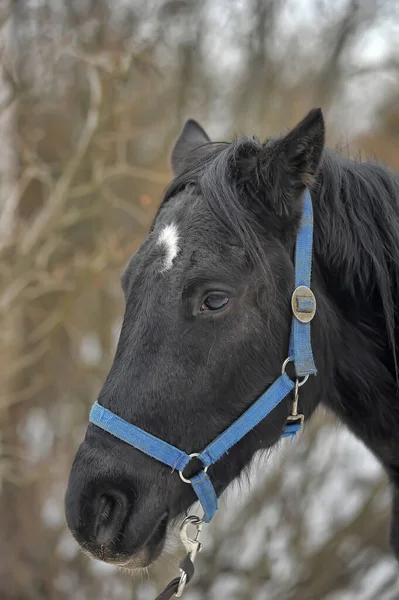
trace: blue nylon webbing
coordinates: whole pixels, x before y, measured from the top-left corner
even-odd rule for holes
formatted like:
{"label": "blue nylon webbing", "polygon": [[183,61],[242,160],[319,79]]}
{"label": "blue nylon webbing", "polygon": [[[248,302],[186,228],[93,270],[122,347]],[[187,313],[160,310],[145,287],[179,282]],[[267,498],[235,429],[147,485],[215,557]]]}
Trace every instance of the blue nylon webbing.
{"label": "blue nylon webbing", "polygon": [[191,479],[191,484],[201,504],[204,511],[204,521],[209,522],[212,518],[217,510],[218,506],[218,499],[216,495],[214,487],[208,475],[203,471]]}
{"label": "blue nylon webbing", "polygon": [[300,312],[305,313],[312,313],[314,309],[314,303],[313,299],[305,297],[298,297],[297,300],[297,308]]}
{"label": "blue nylon webbing", "polygon": [[286,425],[286,426],[283,432],[280,437],[283,438],[289,437],[292,439],[294,439],[297,432],[301,430],[301,425],[299,424],[292,424],[290,425]]}
{"label": "blue nylon webbing", "polygon": [[95,402],[91,409],[89,421],[111,434],[159,461],[169,466],[174,470],[183,470],[191,459],[186,453],[158,438],[129,423],[102,406]]}
{"label": "blue nylon webbing", "polygon": [[[266,417],[294,388],[294,382],[284,373],[227,429],[214,440],[198,455],[205,468],[215,463],[233,446]],[[131,424],[95,402],[90,412],[90,422],[155,459],[169,466],[174,470],[183,471],[191,459],[189,455],[179,449]],[[313,215],[310,192],[306,190],[303,202],[303,211],[301,224],[297,239],[295,254],[295,287],[302,285],[310,287],[312,259]],[[292,323],[289,356],[294,363],[297,377],[316,373],[311,344],[310,323],[302,323],[293,316]],[[217,497],[212,483],[207,473],[203,471],[193,477],[190,482],[204,510],[204,518],[206,522],[210,521],[217,509]],[[299,423],[286,425],[281,437],[294,437],[301,427]],[[301,305],[300,309],[304,312],[313,310],[308,298],[300,299]]]}
{"label": "blue nylon webbing", "polygon": [[[90,422],[94,424],[123,441],[176,470],[183,470],[191,459],[189,455],[164,441],[150,434],[131,424],[95,402],[90,413]],[[294,384],[284,372],[279,378],[247,411],[224,432],[203,450],[199,458],[205,466],[209,466],[215,462],[271,412],[293,388]],[[204,471],[190,479],[192,486],[203,507],[206,521],[210,520],[217,509],[217,498],[212,484],[208,476]],[[293,436],[300,427],[295,425],[288,425],[281,437]]]}
{"label": "blue nylon webbing", "polygon": [[218,460],[233,446],[266,417],[289,393],[294,387],[294,382],[284,373],[259,397],[257,401],[253,404],[227,429],[222,433],[201,452],[198,458],[202,461],[205,466],[209,466],[213,464]]}
{"label": "blue nylon webbing", "polygon": [[[313,213],[310,192],[306,188],[303,200],[303,209],[300,229],[297,236],[295,255],[295,288],[303,285],[310,288],[311,284],[312,256],[313,230]],[[312,374],[316,374],[317,370],[314,361],[311,343],[311,332],[310,323],[303,323],[299,321],[293,315],[291,334],[289,355],[295,366],[295,370],[297,377],[301,377]]]}

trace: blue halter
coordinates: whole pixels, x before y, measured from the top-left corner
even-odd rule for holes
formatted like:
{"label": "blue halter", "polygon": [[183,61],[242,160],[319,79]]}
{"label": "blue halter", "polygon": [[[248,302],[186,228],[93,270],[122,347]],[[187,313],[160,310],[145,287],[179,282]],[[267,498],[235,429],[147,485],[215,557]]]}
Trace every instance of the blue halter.
{"label": "blue halter", "polygon": [[[281,375],[237,420],[199,453],[189,454],[129,423],[95,402],[90,412],[90,422],[155,459],[169,466],[173,471],[177,471],[184,482],[191,484],[203,508],[205,522],[210,522],[217,509],[217,495],[207,472],[209,467],[218,461],[233,446],[264,419],[289,393],[295,390],[292,411],[281,437],[293,437],[301,428],[305,417],[297,412],[299,387],[307,380],[309,375],[317,373],[311,347],[310,322],[316,313],[316,300],[310,288],[312,255],[313,219],[311,195],[307,189],[304,195],[301,225],[297,237],[295,255],[295,290],[291,300],[293,314],[289,352],[289,356],[284,363]],[[197,457],[204,467],[202,471],[190,479],[184,477],[183,472],[193,457]],[[285,371],[287,363],[293,361],[297,378],[295,382],[289,378]]]}

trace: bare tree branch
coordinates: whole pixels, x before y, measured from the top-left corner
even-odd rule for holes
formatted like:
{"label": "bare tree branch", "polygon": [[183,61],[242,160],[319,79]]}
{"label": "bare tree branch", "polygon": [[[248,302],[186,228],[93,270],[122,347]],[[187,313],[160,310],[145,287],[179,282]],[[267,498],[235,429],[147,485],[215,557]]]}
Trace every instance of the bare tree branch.
{"label": "bare tree branch", "polygon": [[67,197],[68,190],[93,138],[99,122],[101,101],[101,80],[95,67],[87,66],[87,74],[91,92],[91,99],[90,106],[82,133],[76,146],[76,150],[55,185],[52,193],[45,205],[27,233],[22,243],[21,248],[22,254],[28,254],[32,249],[44,232],[49,223],[61,208]]}

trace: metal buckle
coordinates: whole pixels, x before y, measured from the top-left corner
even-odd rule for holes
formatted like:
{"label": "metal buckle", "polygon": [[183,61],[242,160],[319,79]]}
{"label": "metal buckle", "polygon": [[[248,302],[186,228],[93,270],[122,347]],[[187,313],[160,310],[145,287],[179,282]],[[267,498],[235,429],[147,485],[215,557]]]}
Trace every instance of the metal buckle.
{"label": "metal buckle", "polygon": [[[191,480],[185,477],[184,478],[183,472],[187,465],[184,468],[184,469],[178,471],[180,477],[183,482],[186,483],[191,484]],[[188,455],[191,458],[197,457],[201,454],[197,453],[193,453]],[[209,466],[204,466],[202,470],[199,472],[202,472],[207,473]],[[195,476],[194,474],[193,478]]]}
{"label": "metal buckle", "polygon": [[287,422],[299,422],[301,428],[302,427],[305,419],[304,414],[298,412],[299,391],[299,387],[306,381],[299,382],[298,378],[295,383],[294,398],[292,403],[291,414],[287,418]]}
{"label": "metal buckle", "polygon": [[294,290],[291,300],[291,305],[293,313],[297,320],[303,323],[309,323],[314,317],[316,313],[316,299],[311,289],[307,286],[301,285]]}
{"label": "metal buckle", "polygon": [[287,423],[294,424],[299,424],[299,425],[301,428],[304,424],[305,419],[304,414],[300,413],[295,415],[292,414],[287,417]]}
{"label": "metal buckle", "polygon": [[[197,516],[193,515],[187,517],[183,522],[180,528],[180,538],[192,563],[194,562],[198,553],[201,549],[202,545],[198,538],[200,536],[203,524],[203,519],[201,519]],[[184,570],[180,569],[180,579],[177,591],[175,594],[176,597],[181,597],[187,582],[187,575]],[[188,534],[188,527],[191,525],[195,526],[196,530],[194,538],[190,538]]]}
{"label": "metal buckle", "polygon": [[[287,418],[287,422],[298,422],[302,428],[305,419],[304,414],[298,412],[299,392],[299,388],[304,385],[307,381],[310,375],[306,375],[300,381],[297,377],[295,381],[294,398],[292,405],[291,414]],[[284,362],[282,368],[282,374],[285,374],[287,364],[292,360],[288,357]]]}

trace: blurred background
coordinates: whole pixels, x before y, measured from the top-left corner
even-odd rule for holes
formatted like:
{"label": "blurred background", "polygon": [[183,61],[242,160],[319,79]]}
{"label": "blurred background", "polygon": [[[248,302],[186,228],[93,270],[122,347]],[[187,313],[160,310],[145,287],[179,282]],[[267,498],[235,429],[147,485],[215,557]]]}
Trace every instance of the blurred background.
{"label": "blurred background", "polygon": [[[168,152],[186,116],[197,117],[214,139],[228,139],[233,135],[254,133],[262,138],[294,125],[312,107],[322,105],[328,126],[328,143],[355,157],[376,158],[392,168],[399,168],[399,6],[396,0],[108,0],[2,0],[0,8],[0,400],[0,600],[150,600],[176,572],[177,559],[171,543],[168,555],[147,572],[135,577],[84,557],[67,531],[63,511],[63,498],[71,462],[85,431],[89,410],[110,367],[124,306],[118,278],[125,262],[143,240],[171,175]],[[329,415],[321,410],[295,445],[285,442],[268,457],[256,459],[250,479],[229,492],[217,517],[204,534],[205,547],[198,559],[197,575],[184,596],[186,600],[375,600],[399,599],[398,569],[387,545],[389,498],[386,478],[371,455]]]}

